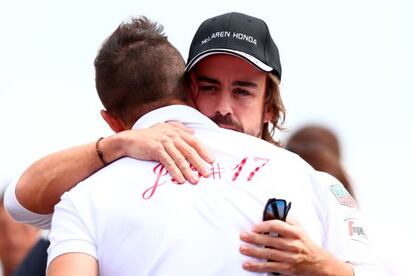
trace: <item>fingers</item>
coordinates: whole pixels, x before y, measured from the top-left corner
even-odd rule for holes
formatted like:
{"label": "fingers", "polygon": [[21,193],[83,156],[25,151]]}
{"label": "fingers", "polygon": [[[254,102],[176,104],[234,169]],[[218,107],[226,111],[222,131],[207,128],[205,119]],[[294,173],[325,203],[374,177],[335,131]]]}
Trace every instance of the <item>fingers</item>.
{"label": "fingers", "polygon": [[209,163],[213,163],[214,161],[214,157],[210,155],[206,149],[199,140],[192,135],[193,134],[194,134],[194,130],[190,128],[188,128],[180,122],[176,121],[169,121],[167,124],[174,127],[175,131],[177,131],[178,136],[185,141],[188,145],[194,149],[194,151],[191,151],[192,155],[189,154],[188,157],[185,153],[184,156],[194,165],[195,165],[190,158],[194,159],[194,155],[196,154],[207,162]]}
{"label": "fingers", "polygon": [[[319,247],[310,240],[300,226],[293,221],[285,222],[277,220],[270,220],[258,224],[254,227],[253,232],[244,232],[240,234],[240,239],[248,244],[240,245],[240,252],[244,255],[260,259],[271,260],[271,262],[256,262],[250,261],[243,264],[243,266],[246,270],[258,272],[278,272],[290,275],[305,275],[315,275],[315,271],[324,263],[328,256],[323,249]],[[274,236],[264,233],[276,233],[280,235]]]}
{"label": "fingers", "polygon": [[[199,177],[195,174],[189,164],[203,176],[209,178],[210,174],[207,170],[206,166],[206,162],[199,154],[196,149],[195,149],[190,145],[194,145],[199,149],[197,150],[203,149],[201,145],[193,136],[188,134],[180,133],[180,135],[171,136],[168,140],[164,141],[164,148],[174,161],[176,166],[180,169],[181,173],[184,175],[185,179],[194,184],[197,182]],[[206,155],[206,151],[204,151],[204,155]]]}
{"label": "fingers", "polygon": [[[176,179],[179,183],[183,183],[186,180],[195,185],[199,180],[198,171],[203,177],[207,177],[211,174],[207,170],[205,161],[198,155],[196,151],[183,141],[179,139],[169,140],[171,139],[167,139],[162,142],[162,146],[156,150],[161,152],[157,155],[159,156],[159,160],[165,167],[175,180]],[[197,172],[193,171],[193,166]],[[191,162],[192,168],[190,165]]]}
{"label": "fingers", "polygon": [[261,247],[256,247],[244,245],[240,245],[240,252],[244,255],[261,259],[269,260],[278,262],[285,261],[290,258],[290,254],[281,250],[273,248]]}
{"label": "fingers", "polygon": [[267,234],[260,234],[252,232],[248,233],[249,232],[245,232],[241,233],[240,238],[242,241],[260,246],[263,246],[275,248],[282,250],[287,251],[291,250],[291,244],[290,240],[284,239]]}
{"label": "fingers", "polygon": [[176,166],[180,169],[185,178],[192,183],[198,182],[198,177],[194,177],[190,164],[204,177],[209,177],[210,175],[206,167],[206,163],[213,163],[214,160],[199,140],[187,132],[188,128],[178,122],[172,122],[168,124],[171,125],[178,126],[174,128],[173,132],[168,134],[168,139],[163,143],[166,150],[170,155],[172,159],[176,162]]}
{"label": "fingers", "polygon": [[[240,239],[246,243],[253,244],[257,246],[273,248],[291,254],[297,254],[301,252],[307,252],[308,245],[306,245],[306,240],[304,237],[294,238],[287,238],[283,236],[274,236],[267,234],[263,234],[251,232],[244,232],[240,234]],[[286,256],[285,256],[287,259],[292,260]]]}
{"label": "fingers", "polygon": [[[184,178],[188,181],[193,184],[195,184],[198,182],[199,178],[194,175],[194,172],[190,167],[188,162],[184,156],[172,143],[165,144],[165,148],[168,154],[171,158],[173,162],[173,164],[169,164],[173,171],[169,171],[168,167],[167,169],[173,177],[177,180],[176,176],[177,174],[177,177],[184,176]],[[177,147],[182,149],[183,145],[179,146]],[[176,169],[180,170],[180,174],[178,173]]]}
{"label": "fingers", "polygon": [[175,162],[171,157],[166,151],[161,151],[158,155],[159,162],[164,165],[164,166],[174,179],[179,183],[184,183],[185,181],[185,179],[181,171],[175,164]]}
{"label": "fingers", "polygon": [[286,273],[290,270],[295,257],[294,253],[286,249],[287,246],[284,243],[284,239],[280,237],[276,237],[268,235],[254,233],[250,236],[246,233],[242,233],[240,237],[244,241],[257,244],[258,245],[267,244],[275,247],[266,246],[268,247],[261,246],[261,247],[244,244],[240,246],[240,253],[246,256],[266,260],[265,262],[260,262],[248,261],[243,264],[243,268],[249,271],[260,272],[277,272]]}
{"label": "fingers", "polygon": [[207,170],[207,164],[203,158],[198,155],[201,153],[186,143],[182,142],[176,142],[176,147],[179,151],[185,158],[201,175],[205,177],[209,177],[211,175],[210,174]]}
{"label": "fingers", "polygon": [[[187,158],[197,159],[194,157],[200,157],[205,161],[211,164],[214,163],[215,160],[213,156],[211,156],[207,150],[198,139],[193,136],[189,135],[182,137],[186,143],[190,146],[192,150]],[[192,164],[195,165],[192,161],[199,161],[197,160],[191,160],[189,159]]]}
{"label": "fingers", "polygon": [[286,238],[296,238],[300,237],[300,229],[297,228],[297,226],[278,220],[274,219],[276,220],[270,220],[258,223],[253,229],[254,232],[259,233],[277,233],[282,236]]}
{"label": "fingers", "polygon": [[247,261],[243,263],[243,268],[248,271],[255,272],[276,272],[285,273],[288,271],[288,267],[285,263],[272,262],[266,261],[268,262],[259,262]]}
{"label": "fingers", "polygon": [[151,141],[151,143],[147,142],[147,147],[148,155],[153,157],[153,159],[161,162],[177,182],[182,183],[186,180],[195,185],[199,180],[199,174],[193,171],[195,170],[205,177],[211,176],[207,169],[207,163],[212,163],[215,159],[211,157],[200,141],[193,136],[194,131],[186,127],[180,122],[173,121],[168,123],[159,123],[147,129],[145,133],[146,138],[143,141]]}
{"label": "fingers", "polygon": [[284,257],[285,253],[279,250],[268,248],[260,248],[250,247],[243,245],[240,248],[240,252],[244,255],[265,260],[267,261],[257,261],[257,262],[250,260],[243,263],[243,269],[254,272],[277,272],[284,273],[288,272],[290,265],[287,263],[283,262]]}

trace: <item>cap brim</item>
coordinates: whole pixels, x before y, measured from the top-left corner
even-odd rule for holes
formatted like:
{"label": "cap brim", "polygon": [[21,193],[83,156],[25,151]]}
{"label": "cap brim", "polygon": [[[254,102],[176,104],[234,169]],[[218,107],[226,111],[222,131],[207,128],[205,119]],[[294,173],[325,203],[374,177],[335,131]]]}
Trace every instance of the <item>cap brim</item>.
{"label": "cap brim", "polygon": [[194,57],[186,66],[185,71],[187,72],[191,70],[197,63],[208,56],[216,54],[226,54],[231,55],[242,58],[243,59],[247,61],[259,69],[266,72],[270,72],[273,71],[273,68],[267,65],[261,61],[254,57],[246,53],[234,50],[218,48],[219,49],[211,49],[207,51],[205,51]]}

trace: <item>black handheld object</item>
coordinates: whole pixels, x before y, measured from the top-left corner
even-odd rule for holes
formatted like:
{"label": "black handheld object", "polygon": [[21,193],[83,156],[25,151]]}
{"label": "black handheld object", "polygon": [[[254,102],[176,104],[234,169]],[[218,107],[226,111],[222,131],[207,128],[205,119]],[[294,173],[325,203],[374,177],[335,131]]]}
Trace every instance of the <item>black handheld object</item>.
{"label": "black handheld object", "polygon": [[[287,203],[286,200],[282,199],[270,198],[272,199],[269,199],[265,206],[263,214],[263,221],[271,220],[275,219],[285,221],[289,211],[291,207],[291,202]],[[280,273],[274,272],[276,273],[271,273],[274,275],[280,275]],[[276,235],[278,234],[274,234],[272,235]]]}
{"label": "black handheld object", "polygon": [[287,203],[286,200],[282,199],[270,198],[272,199],[269,199],[265,206],[265,208],[263,214],[263,221],[275,219],[285,221],[289,211],[291,207],[291,202]]}

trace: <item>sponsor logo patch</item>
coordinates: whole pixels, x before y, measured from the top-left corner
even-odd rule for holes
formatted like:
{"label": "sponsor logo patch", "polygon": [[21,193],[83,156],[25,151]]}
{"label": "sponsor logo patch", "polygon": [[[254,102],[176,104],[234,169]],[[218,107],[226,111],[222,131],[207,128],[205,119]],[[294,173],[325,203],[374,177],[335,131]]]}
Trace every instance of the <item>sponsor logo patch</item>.
{"label": "sponsor logo patch", "polygon": [[330,188],[331,192],[333,193],[341,205],[344,205],[350,208],[357,208],[358,206],[356,201],[355,200],[344,187],[342,184],[331,185]]}
{"label": "sponsor logo patch", "polygon": [[350,218],[345,220],[346,224],[347,222],[348,229],[348,233],[351,239],[357,241],[365,243],[368,243],[368,238],[360,220],[355,218]]}

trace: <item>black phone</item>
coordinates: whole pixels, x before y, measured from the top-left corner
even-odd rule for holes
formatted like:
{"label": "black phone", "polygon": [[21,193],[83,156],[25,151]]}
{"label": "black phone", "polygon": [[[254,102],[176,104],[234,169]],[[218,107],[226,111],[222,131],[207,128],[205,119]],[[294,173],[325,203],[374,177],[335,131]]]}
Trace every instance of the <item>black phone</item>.
{"label": "black phone", "polygon": [[[270,198],[267,202],[264,209],[263,216],[263,221],[271,220],[275,219],[279,220],[286,221],[286,218],[291,207],[291,202],[287,203],[286,200],[282,199]],[[279,234],[275,233],[267,233],[273,236],[279,236]],[[274,275],[280,275],[280,273],[276,272],[275,272],[271,274]],[[272,260],[267,260],[270,261]]]}
{"label": "black phone", "polygon": [[291,202],[287,203],[285,199],[281,199],[272,198],[267,201],[263,214],[263,221],[265,221],[275,219],[285,221],[289,211],[291,207]]}

